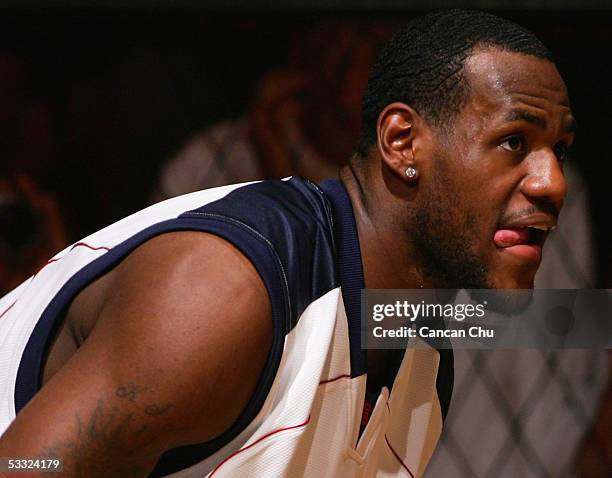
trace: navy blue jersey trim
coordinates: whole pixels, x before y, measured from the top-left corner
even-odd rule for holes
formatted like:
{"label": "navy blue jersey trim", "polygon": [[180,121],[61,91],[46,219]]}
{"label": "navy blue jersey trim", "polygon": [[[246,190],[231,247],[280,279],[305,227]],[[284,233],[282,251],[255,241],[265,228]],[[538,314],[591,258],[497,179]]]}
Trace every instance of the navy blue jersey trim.
{"label": "navy blue jersey trim", "polygon": [[62,288],[49,304],[41,316],[27,344],[18,370],[15,391],[15,409],[18,414],[41,387],[42,362],[48,343],[61,323],[67,309],[73,299],[83,288],[115,266],[137,247],[155,236],[168,232],[193,230],[216,234],[232,243],[251,260],[265,284],[271,300],[274,332],[272,348],[254,394],[245,409],[235,423],[219,437],[203,444],[176,448],[164,454],[151,476],[160,476],[191,466],[217,450],[230,441],[251,422],[263,405],[276,374],[283,350],[285,331],[285,318],[287,314],[285,285],[279,272],[278,258],[268,244],[238,225],[209,218],[184,217],[155,224],[118,245],[102,256],[93,261],[72,277]]}
{"label": "navy blue jersey trim", "polygon": [[341,182],[337,180],[327,180],[319,184],[332,204],[335,227],[336,243],[338,247],[337,255],[339,280],[341,287],[349,328],[350,357],[351,365],[351,376],[355,377],[367,373],[367,352],[361,348],[361,291],[365,286],[360,247],[353,210],[347,191]]}
{"label": "navy blue jersey trim", "polygon": [[235,190],[219,200],[184,214],[185,216],[222,217],[227,221],[235,222],[259,235],[272,246],[280,260],[289,292],[288,299],[289,312],[286,317],[286,334],[294,327],[305,309],[312,302],[337,286],[334,236],[331,223],[329,203],[319,188],[310,182],[297,176],[285,181],[264,181]]}
{"label": "navy blue jersey trim", "polygon": [[[343,297],[349,326],[349,337],[351,357],[351,377],[367,373],[367,351],[361,348],[361,327],[360,310],[361,290],[365,288],[365,284],[357,228],[351,203],[345,188],[339,180],[327,180],[320,185],[332,204],[336,238],[338,246],[338,268]],[[452,349],[438,349],[440,356],[438,372],[436,379],[436,387],[443,420],[447,415],[452,393],[454,380],[454,359]],[[389,376],[387,378],[387,384],[390,390],[405,351],[391,351],[390,356]]]}
{"label": "navy blue jersey trim", "polygon": [[454,354],[452,349],[438,349],[440,356],[437,378],[436,379],[436,388],[440,405],[443,423],[446,419],[451,400],[454,384]]}

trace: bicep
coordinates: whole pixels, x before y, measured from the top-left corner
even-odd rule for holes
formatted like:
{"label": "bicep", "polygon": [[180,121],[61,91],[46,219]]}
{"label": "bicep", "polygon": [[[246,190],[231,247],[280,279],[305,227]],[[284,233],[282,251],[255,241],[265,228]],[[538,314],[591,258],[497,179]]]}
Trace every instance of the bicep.
{"label": "bicep", "polygon": [[109,297],[92,332],[78,351],[22,411],[0,441],[0,455],[52,455],[64,458],[68,472],[84,467],[90,477],[99,469],[104,475],[143,476],[152,469],[161,453],[176,446],[206,441],[222,433],[237,419],[255,389],[272,343],[271,311],[266,289],[251,263],[232,246],[217,237],[198,233],[172,233],[153,239],[130,255],[117,269]]}

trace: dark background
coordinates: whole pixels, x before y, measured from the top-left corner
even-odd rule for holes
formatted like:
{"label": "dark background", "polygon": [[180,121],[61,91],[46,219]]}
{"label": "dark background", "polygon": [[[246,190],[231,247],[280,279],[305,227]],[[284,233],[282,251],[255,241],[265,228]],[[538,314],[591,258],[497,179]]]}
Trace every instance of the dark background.
{"label": "dark background", "polygon": [[[56,197],[70,243],[150,203],[162,163],[172,157],[190,137],[222,119],[240,116],[246,112],[263,73],[286,65],[289,40],[301,31],[340,21],[383,22],[398,26],[429,8],[455,6],[458,2],[447,0],[295,0],[281,2],[221,0],[204,3],[186,0],[61,1],[0,0],[0,207],[3,177],[25,172],[48,197]],[[530,28],[550,48],[567,83],[579,128],[573,155],[589,187],[597,244],[599,275],[598,286],[612,288],[612,242],[610,166],[612,150],[612,100],[610,72],[612,41],[612,3],[599,0],[472,0],[461,4],[488,9]],[[3,253],[2,234],[11,231],[17,245],[24,243],[32,218],[15,207],[11,219],[0,210],[0,296],[45,263],[60,247],[50,244],[40,250],[35,242],[18,253]],[[590,477],[610,476],[612,397],[609,385],[594,428],[579,453],[592,471],[579,476]],[[553,369],[543,382],[536,382],[528,397],[537,397],[550,381],[557,383],[570,408],[585,421],[587,405],[570,400],[587,385],[580,382],[573,391],[564,367]],[[490,356],[478,355],[472,359],[476,377],[475,396],[489,395],[499,405],[499,390],[491,388]],[[501,423],[506,423],[510,444],[524,453],[533,449],[520,430],[529,421],[523,416],[520,423],[500,405]],[[556,364],[552,353],[534,364]],[[24,264],[23,271],[11,267],[12,255]],[[533,411],[538,400],[517,404]],[[459,464],[468,459],[460,453],[453,457]],[[471,388],[462,399],[469,404]]]}
{"label": "dark background", "polygon": [[[18,58],[28,72],[14,101],[34,102],[44,113],[39,125],[30,126],[41,135],[19,138],[24,145],[40,140],[31,167],[41,188],[57,195],[72,241],[148,204],[162,162],[170,157],[192,134],[221,119],[236,116],[246,110],[261,73],[286,62],[288,36],[297,29],[340,19],[389,21],[397,25],[424,11],[420,9],[396,9],[397,2],[353,2],[341,9],[324,8],[316,2],[303,2],[296,8],[245,7],[245,2],[232,2],[233,8],[195,6],[193,2],[179,2],[180,7],[146,8],[142,2],[115,2],[112,8],[73,6],[67,1],[52,9],[34,5],[0,7],[0,52]],[[612,188],[609,184],[612,139],[610,62],[612,43],[612,10],[541,9],[537,10],[494,10],[534,31],[554,53],[558,66],[568,85],[579,128],[574,155],[590,187],[599,255],[600,286],[612,287],[612,265],[610,211]],[[0,160],[2,168],[9,168],[11,151],[3,151]],[[9,128],[0,135],[16,134]]]}

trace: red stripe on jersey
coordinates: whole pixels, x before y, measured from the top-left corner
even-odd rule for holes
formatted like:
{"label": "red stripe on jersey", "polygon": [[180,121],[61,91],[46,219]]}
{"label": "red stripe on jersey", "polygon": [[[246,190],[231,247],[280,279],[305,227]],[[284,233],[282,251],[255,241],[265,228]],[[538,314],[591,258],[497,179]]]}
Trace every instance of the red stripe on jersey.
{"label": "red stripe on jersey", "polygon": [[273,435],[283,431],[304,427],[309,423],[310,419],[310,414],[306,421],[300,424],[284,428],[278,429],[268,433],[257,440],[251,444],[245,447],[240,449],[227,457],[216,466],[213,470],[209,476],[209,478],[212,477],[221,466],[233,457],[244,451],[245,451],[257,444],[263,440]]}
{"label": "red stripe on jersey", "polygon": [[350,378],[352,377],[348,374],[344,374],[330,379],[324,380],[319,382],[320,386],[322,384],[325,384],[333,382],[343,378]]}
{"label": "red stripe on jersey", "polygon": [[[412,478],[414,478],[413,474],[408,467],[394,449],[391,445],[388,439],[386,433],[385,435],[385,440],[387,445],[395,457]],[[389,405],[387,402],[387,407],[389,411],[390,414],[390,409]]]}
{"label": "red stripe on jersey", "polygon": [[7,308],[0,314],[0,319],[16,304],[17,300],[16,300]]}
{"label": "red stripe on jersey", "polygon": [[361,425],[362,429],[364,429],[367,424],[368,423],[371,416],[371,414],[373,410],[373,406],[371,402],[366,398],[364,402],[364,405],[362,414]]}
{"label": "red stripe on jersey", "polygon": [[388,438],[387,437],[385,433],[385,440],[387,445],[395,457],[412,478],[414,478],[413,474],[397,453],[393,448],[389,442]]}
{"label": "red stripe on jersey", "polygon": [[32,277],[36,276],[42,270],[48,265],[59,260],[61,258],[57,258],[55,259],[50,259],[35,272]]}
{"label": "red stripe on jersey", "polygon": [[[104,246],[95,247],[83,242],[80,242],[73,245],[70,250],[72,250],[79,246],[88,248],[92,250],[104,250],[109,251],[112,249],[111,248]],[[62,257],[58,258],[56,258],[48,260],[43,266],[39,268],[33,276],[36,276],[43,269],[48,265],[61,259]]]}
{"label": "red stripe on jersey", "polygon": [[87,247],[88,248],[92,250],[104,250],[109,251],[112,249],[111,248],[104,246],[95,247],[83,242],[81,242],[74,244],[71,248],[71,250],[79,246]]}
{"label": "red stripe on jersey", "polygon": [[[95,247],[90,245],[83,242],[75,243],[71,248],[71,250],[79,246],[87,247],[92,250],[103,250],[110,251],[111,248],[104,246]],[[61,259],[62,258],[54,258],[50,259],[37,270],[32,276],[33,277],[37,275],[43,269],[48,265]],[[15,305],[17,301],[15,301],[6,309],[0,314],[0,319]]]}

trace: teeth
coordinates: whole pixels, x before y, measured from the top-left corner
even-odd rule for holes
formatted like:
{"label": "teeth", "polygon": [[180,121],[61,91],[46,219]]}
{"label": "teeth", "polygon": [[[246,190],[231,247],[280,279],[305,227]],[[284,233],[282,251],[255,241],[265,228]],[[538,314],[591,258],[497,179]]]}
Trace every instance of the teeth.
{"label": "teeth", "polygon": [[532,226],[528,226],[529,228],[538,230],[547,231],[552,229],[551,227],[545,226],[536,225]]}

